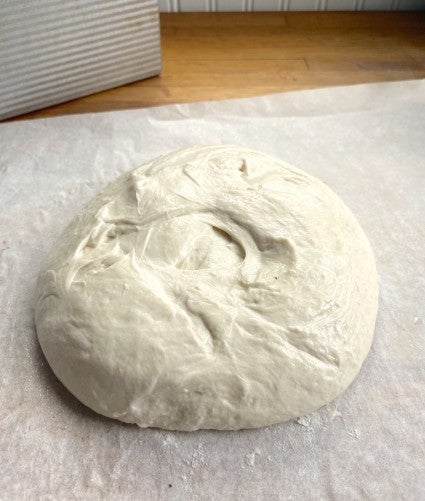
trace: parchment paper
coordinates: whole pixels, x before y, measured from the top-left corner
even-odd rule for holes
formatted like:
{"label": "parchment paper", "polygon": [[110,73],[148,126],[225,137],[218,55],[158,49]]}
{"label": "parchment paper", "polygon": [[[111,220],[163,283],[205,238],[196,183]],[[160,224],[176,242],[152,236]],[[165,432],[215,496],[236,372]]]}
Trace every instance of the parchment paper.
{"label": "parchment paper", "polygon": [[[0,497],[4,499],[233,500],[388,499],[425,500],[425,351],[424,318],[425,174],[425,80],[296,92],[248,99],[167,106],[150,109],[75,116],[0,124],[0,456]],[[33,296],[36,277],[50,247],[66,225],[91,197],[119,174],[169,150],[199,143],[237,143],[272,153],[318,177],[335,190],[356,215],[374,247],[380,278],[380,306],[373,347],[357,380],[338,400],[310,416],[267,428],[249,431],[177,433],[126,425],[99,416],[80,404],[54,377],[41,353],[33,324]]]}

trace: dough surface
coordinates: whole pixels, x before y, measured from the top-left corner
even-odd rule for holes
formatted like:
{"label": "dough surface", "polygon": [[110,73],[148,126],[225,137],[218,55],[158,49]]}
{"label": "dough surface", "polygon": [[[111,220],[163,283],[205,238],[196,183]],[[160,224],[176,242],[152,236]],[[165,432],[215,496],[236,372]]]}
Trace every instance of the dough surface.
{"label": "dough surface", "polygon": [[119,177],[91,201],[70,224],[52,250],[45,270],[39,276],[36,303],[36,326],[41,347],[55,374],[80,401],[100,414],[145,427],[158,427],[178,430],[251,428],[268,425],[312,412],[327,403],[348,387],[358,372],[372,342],[378,302],[377,276],[373,254],[366,238],[354,216],[329,188],[308,174],[264,154],[235,146],[202,146],[171,153]]}

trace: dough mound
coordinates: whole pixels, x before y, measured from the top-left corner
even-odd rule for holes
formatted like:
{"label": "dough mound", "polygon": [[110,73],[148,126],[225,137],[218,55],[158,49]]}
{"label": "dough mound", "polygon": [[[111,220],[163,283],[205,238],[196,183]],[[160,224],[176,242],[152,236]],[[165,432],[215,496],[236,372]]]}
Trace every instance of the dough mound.
{"label": "dough mound", "polygon": [[377,274],[371,248],[357,221],[340,199],[319,180],[274,158],[236,146],[205,146],[186,149],[163,156],[119,177],[91,201],[71,223],[52,250],[46,270],[40,276],[37,289],[36,325],[41,347],[55,374],[80,401],[100,414],[145,427],[156,427],[178,430],[251,428],[269,425],[312,412],[327,403],[349,386],[360,369],[372,342],[378,302]]}

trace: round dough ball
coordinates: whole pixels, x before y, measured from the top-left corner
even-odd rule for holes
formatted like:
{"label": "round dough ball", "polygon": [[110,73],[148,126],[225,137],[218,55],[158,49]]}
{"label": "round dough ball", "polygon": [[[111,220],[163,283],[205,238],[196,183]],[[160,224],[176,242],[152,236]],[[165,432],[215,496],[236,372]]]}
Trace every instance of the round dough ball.
{"label": "round dough ball", "polygon": [[268,155],[235,146],[202,146],[175,152],[157,159],[119,177],[91,201],[71,223],[52,250],[46,270],[40,276],[37,290],[36,325],[41,347],[55,374],[78,399],[100,414],[145,427],[156,427],[178,430],[251,428],[269,425],[312,412],[327,403],[348,387],[358,372],[372,342],[378,302],[377,274],[371,248],[357,221],[340,199],[319,180]]}

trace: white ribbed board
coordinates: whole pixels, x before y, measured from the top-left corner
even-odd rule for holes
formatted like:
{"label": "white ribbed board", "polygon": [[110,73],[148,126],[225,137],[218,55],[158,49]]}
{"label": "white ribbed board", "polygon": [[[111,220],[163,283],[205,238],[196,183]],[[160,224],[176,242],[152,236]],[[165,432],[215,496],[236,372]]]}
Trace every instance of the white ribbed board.
{"label": "white ribbed board", "polygon": [[160,73],[161,63],[158,9],[157,0],[19,0],[0,0],[0,118],[9,117],[152,76]]}

